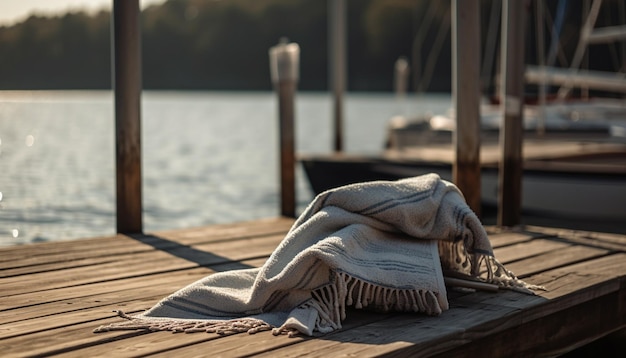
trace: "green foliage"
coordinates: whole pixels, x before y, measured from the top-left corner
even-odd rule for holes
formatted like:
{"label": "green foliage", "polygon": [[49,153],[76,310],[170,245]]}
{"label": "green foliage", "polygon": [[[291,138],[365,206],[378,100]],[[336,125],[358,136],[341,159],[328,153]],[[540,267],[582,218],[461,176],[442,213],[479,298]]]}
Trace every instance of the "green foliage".
{"label": "green foliage", "polygon": [[[231,89],[270,90],[268,50],[283,36],[301,45],[301,77],[299,87],[305,90],[325,90],[327,86],[328,46],[327,2],[322,0],[240,0],[218,1],[196,0],[169,0],[163,4],[149,7],[142,12],[143,84],[147,89]],[[94,15],[72,13],[59,17],[48,18],[33,16],[23,22],[10,27],[0,27],[0,89],[65,88],[111,88],[110,73],[110,13],[103,12]],[[351,82],[350,89],[390,89],[393,60],[404,53],[387,53],[385,45],[373,44],[364,18],[371,3],[381,7],[381,1],[358,0],[349,2],[349,47],[351,61],[350,76],[359,75],[359,79]],[[411,29],[395,24],[393,31],[402,32],[402,38],[411,38]],[[393,16],[393,12],[379,15],[369,13],[369,17],[380,23],[378,17]],[[385,63],[381,63],[381,53],[386,53]],[[384,36],[394,37],[388,30]]]}
{"label": "green foliage", "polygon": [[[189,89],[270,90],[268,50],[282,37],[298,43],[301,49],[299,88],[303,90],[326,90],[328,79],[328,25],[327,0],[170,0],[160,5],[151,6],[142,12],[143,84],[146,89]],[[0,27],[0,89],[98,89],[111,87],[111,44],[110,15],[107,11],[94,14],[75,12],[56,17],[32,16],[21,23],[8,27]],[[387,91],[392,89],[394,63],[399,56],[409,57],[413,75],[419,77],[424,69],[429,69],[432,80],[427,90],[446,91],[450,90],[450,32],[448,28],[436,62],[430,67],[426,66],[440,25],[449,20],[449,0],[438,2],[433,13],[426,13],[433,0],[348,0],[348,89]],[[563,50],[566,56],[572,52],[581,21],[575,16],[563,28]],[[492,1],[482,0],[482,32],[486,34],[488,15]],[[431,29],[423,33],[423,42],[419,48],[414,45],[420,27],[428,20],[432,20]],[[612,54],[591,55],[592,62],[598,56],[600,61],[621,63],[614,49]],[[570,0],[570,14],[583,5],[581,0]],[[529,44],[527,52],[532,63],[534,44]],[[547,2],[552,15],[557,2]],[[530,15],[528,28],[532,30],[534,26]],[[619,0],[607,1],[612,6],[619,4]],[[608,12],[610,18],[620,11]],[[608,17],[602,14],[599,22]]]}
{"label": "green foliage", "polygon": [[109,36],[109,14],[99,13],[91,16],[84,13],[69,13],[61,17],[49,18],[32,16],[22,23],[12,27],[0,27],[0,87],[7,89],[18,89],[39,88],[43,89],[62,88],[107,88],[110,76]]}

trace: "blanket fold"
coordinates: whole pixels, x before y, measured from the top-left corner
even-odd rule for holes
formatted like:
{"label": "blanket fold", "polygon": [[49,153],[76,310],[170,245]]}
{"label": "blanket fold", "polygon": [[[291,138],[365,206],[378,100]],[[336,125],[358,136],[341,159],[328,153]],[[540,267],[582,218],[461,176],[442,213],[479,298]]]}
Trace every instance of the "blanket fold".
{"label": "blanket fold", "polygon": [[128,321],[101,326],[95,332],[125,329],[139,329],[193,332],[203,331],[222,334],[249,333],[273,329],[274,334],[301,334],[327,333],[339,329],[346,316],[346,307],[380,311],[419,312],[436,316],[449,308],[442,270],[452,271],[503,287],[529,293],[535,288],[518,279],[495,259],[486,233],[479,220],[467,205],[457,187],[433,174],[393,181],[380,181],[355,184],[330,190],[318,195],[298,218],[283,240],[262,267],[213,274],[187,286],[162,300],[146,312],[135,316],[118,313]]}

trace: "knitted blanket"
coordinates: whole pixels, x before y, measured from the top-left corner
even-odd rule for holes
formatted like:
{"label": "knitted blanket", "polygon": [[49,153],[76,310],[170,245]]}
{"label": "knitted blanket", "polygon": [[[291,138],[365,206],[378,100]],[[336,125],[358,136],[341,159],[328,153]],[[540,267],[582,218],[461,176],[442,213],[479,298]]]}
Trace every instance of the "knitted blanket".
{"label": "knitted blanket", "polygon": [[144,313],[131,317],[120,311],[119,315],[128,320],[99,327],[95,332],[125,329],[163,330],[193,332],[202,331],[229,334],[241,332],[255,332],[273,329],[275,334],[302,334],[326,333],[339,329],[346,315],[346,306],[383,311],[420,312],[435,316],[449,308],[442,269],[468,275],[499,286],[529,292],[530,286],[519,280],[495,259],[486,233],[479,220],[466,203],[457,187],[433,174],[391,182],[382,181],[361,183],[330,190],[320,194],[311,202],[264,265],[258,268],[215,273],[185,287],[166,298]]}

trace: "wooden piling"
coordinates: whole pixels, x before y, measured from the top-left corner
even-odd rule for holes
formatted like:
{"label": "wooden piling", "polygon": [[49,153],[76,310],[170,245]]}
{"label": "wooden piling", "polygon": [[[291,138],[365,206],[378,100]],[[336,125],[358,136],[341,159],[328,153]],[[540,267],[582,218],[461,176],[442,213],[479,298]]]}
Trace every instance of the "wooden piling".
{"label": "wooden piling", "polygon": [[502,51],[501,55],[502,63],[502,108],[504,120],[500,132],[501,157],[499,167],[498,213],[497,218],[498,225],[505,226],[513,226],[519,224],[521,220],[522,177],[523,165],[522,151],[523,129],[524,51],[524,30],[525,13],[524,2],[515,0],[506,0],[503,4],[502,29]]}
{"label": "wooden piling", "polygon": [[453,14],[455,18],[452,22],[453,30],[452,34],[453,44],[453,63],[452,67],[453,77],[452,89],[456,116],[456,130],[453,138],[456,154],[453,169],[453,181],[463,193],[468,205],[480,216],[481,198],[480,137],[480,48],[479,3],[475,1],[454,0],[453,5]]}
{"label": "wooden piling", "polygon": [[139,18],[140,12],[138,0],[114,0],[112,15],[112,79],[115,96],[116,152],[116,210],[117,232],[122,233],[141,233],[143,229],[142,224],[142,197],[140,104],[141,86],[141,55]]}
{"label": "wooden piling", "polygon": [[330,14],[328,38],[330,59],[329,64],[329,82],[332,86],[333,96],[333,109],[334,149],[337,153],[343,151],[343,96],[346,89],[346,68],[347,64],[346,45],[347,40],[346,29],[346,19],[347,15],[346,0],[328,0],[328,7]]}
{"label": "wooden piling", "polygon": [[278,45],[271,48],[269,52],[271,78],[278,97],[279,111],[280,169],[281,215],[289,217],[296,217],[295,162],[295,104],[295,95],[299,74],[299,46],[294,43],[288,44],[285,38]]}

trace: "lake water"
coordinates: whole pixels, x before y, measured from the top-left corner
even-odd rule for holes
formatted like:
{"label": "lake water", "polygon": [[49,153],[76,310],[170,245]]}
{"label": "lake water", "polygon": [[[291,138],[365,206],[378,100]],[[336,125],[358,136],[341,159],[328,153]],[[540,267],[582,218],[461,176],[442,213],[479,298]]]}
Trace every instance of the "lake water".
{"label": "lake water", "polygon": [[[142,129],[144,232],[182,228],[278,216],[279,212],[278,134],[277,96],[271,92],[145,92],[142,96]],[[0,91],[0,246],[115,234],[114,104],[112,91]],[[401,104],[392,94],[348,94],[345,99],[345,150],[356,153],[376,153],[383,147],[385,128],[390,117],[400,113],[443,112],[450,106],[450,95],[425,95]],[[296,150],[302,153],[326,153],[332,150],[332,97],[325,93],[299,93],[296,97]],[[302,171],[297,168],[297,192],[299,212],[314,198]]]}

